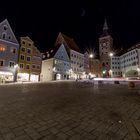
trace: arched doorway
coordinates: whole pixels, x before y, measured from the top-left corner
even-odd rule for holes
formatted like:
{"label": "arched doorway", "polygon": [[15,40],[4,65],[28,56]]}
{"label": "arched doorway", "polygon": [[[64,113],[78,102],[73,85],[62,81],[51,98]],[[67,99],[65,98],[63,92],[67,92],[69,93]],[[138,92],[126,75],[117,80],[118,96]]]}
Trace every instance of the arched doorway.
{"label": "arched doorway", "polygon": [[136,70],[129,70],[131,71],[127,71],[125,75],[125,77],[138,77],[138,71]]}

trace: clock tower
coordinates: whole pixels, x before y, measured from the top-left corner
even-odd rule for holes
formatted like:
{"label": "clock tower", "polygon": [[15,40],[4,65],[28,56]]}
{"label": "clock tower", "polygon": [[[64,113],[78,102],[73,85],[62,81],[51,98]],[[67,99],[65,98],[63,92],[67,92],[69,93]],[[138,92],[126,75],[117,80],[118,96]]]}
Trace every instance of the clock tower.
{"label": "clock tower", "polygon": [[113,45],[113,40],[111,36],[109,35],[108,31],[108,27],[106,19],[105,18],[105,22],[103,28],[103,33],[99,39],[99,50],[100,60],[102,72],[101,72],[103,77],[109,77],[109,72],[111,64],[111,60],[110,55],[109,55],[112,49]]}

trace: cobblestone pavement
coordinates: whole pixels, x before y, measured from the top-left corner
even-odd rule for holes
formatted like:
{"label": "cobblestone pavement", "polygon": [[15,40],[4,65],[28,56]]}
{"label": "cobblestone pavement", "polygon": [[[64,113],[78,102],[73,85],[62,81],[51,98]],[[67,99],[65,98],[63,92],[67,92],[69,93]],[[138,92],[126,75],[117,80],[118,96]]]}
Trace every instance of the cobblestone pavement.
{"label": "cobblestone pavement", "polygon": [[50,82],[52,83],[25,84],[1,85],[0,88],[0,140],[139,140],[140,138],[140,86],[133,89],[128,88],[127,85],[95,85],[76,82]]}

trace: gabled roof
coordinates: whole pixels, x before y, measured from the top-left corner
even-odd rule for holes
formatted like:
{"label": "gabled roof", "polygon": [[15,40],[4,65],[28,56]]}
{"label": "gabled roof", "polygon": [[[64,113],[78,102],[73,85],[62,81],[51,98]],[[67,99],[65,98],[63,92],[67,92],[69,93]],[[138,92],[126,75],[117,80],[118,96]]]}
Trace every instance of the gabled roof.
{"label": "gabled roof", "polygon": [[25,40],[33,43],[33,41],[27,36],[25,37],[21,37],[20,36],[21,40]]}
{"label": "gabled roof", "polygon": [[[7,19],[6,19],[0,23],[0,30],[1,34],[0,32],[1,36],[0,36],[2,40],[4,40],[18,44],[19,44],[13,32],[9,23]],[[6,38],[4,39],[2,38],[2,34],[5,33],[6,33],[12,37],[11,39]],[[4,26],[7,26],[9,28],[5,31],[3,31]]]}
{"label": "gabled roof", "polygon": [[67,36],[60,32],[59,33],[59,34],[56,40],[55,46],[57,46],[59,44],[64,44],[65,46],[66,47],[67,47],[72,50],[79,52],[81,52],[81,51],[78,46],[75,42],[74,39]]}

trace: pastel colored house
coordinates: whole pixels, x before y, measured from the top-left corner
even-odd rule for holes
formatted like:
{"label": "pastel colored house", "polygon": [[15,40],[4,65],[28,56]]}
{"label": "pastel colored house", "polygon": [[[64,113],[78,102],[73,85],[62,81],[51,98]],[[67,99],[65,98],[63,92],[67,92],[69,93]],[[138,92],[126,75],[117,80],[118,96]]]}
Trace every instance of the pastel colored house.
{"label": "pastel colored house", "polygon": [[1,81],[9,82],[16,81],[17,77],[17,72],[18,56],[19,48],[19,44],[13,32],[7,19],[4,20],[4,21],[0,23],[0,81],[3,82]]}
{"label": "pastel colored house", "polygon": [[34,42],[28,37],[21,37],[20,40],[21,48],[20,46],[19,60],[18,75],[17,80],[20,81],[39,81],[40,74],[41,70],[42,56],[39,50],[34,46]]}

